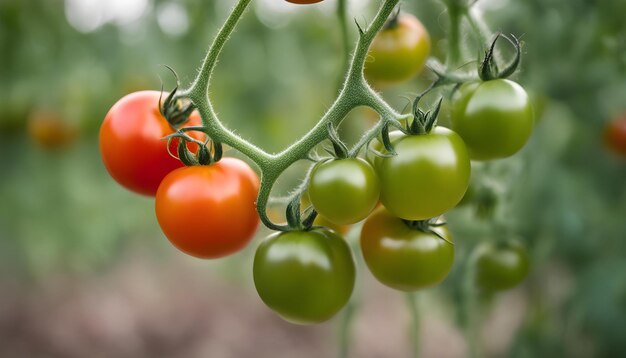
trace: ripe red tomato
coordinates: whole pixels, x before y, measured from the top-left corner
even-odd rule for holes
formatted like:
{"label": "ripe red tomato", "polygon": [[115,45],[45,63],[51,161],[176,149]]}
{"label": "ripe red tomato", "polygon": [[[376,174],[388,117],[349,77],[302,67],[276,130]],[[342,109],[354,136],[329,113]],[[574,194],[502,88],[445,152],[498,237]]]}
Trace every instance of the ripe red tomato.
{"label": "ripe red tomato", "polygon": [[376,85],[400,82],[411,78],[421,71],[430,53],[431,42],[428,32],[421,22],[414,15],[403,13],[397,19],[397,23],[380,31],[370,46],[368,58],[365,64],[364,75],[369,82]]}
{"label": "ripe red tomato", "polygon": [[626,114],[606,124],[604,132],[604,140],[607,146],[614,152],[619,155],[626,157]]}
{"label": "ripe red tomato", "polygon": [[235,158],[224,158],[215,164],[185,167],[174,170],[165,177],[157,190],[155,202],[157,219],[163,232],[173,245],[187,254],[201,258],[218,258],[241,250],[253,237],[260,221],[257,213],[255,204],[259,188],[259,179],[255,172],[244,162]]}
{"label": "ripe red tomato", "polygon": [[[99,136],[101,156],[106,168],[111,176],[120,184],[130,190],[140,194],[154,196],[159,185],[165,176],[173,170],[184,166],[180,161],[170,156],[167,150],[167,141],[162,138],[174,132],[159,110],[159,100],[161,93],[157,91],[142,91],[129,94],[121,99],[109,110],[101,127]],[[195,111],[184,126],[201,126],[201,119]],[[172,153],[176,153],[177,141],[172,141],[170,149]],[[195,145],[190,145],[190,149],[197,149]],[[196,132],[191,135],[201,137]]]}

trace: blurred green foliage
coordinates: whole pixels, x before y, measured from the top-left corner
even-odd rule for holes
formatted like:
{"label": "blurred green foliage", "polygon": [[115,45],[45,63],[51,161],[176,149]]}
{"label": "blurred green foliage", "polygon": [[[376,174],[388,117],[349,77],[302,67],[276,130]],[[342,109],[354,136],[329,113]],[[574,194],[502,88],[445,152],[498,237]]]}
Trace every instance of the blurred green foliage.
{"label": "blurred green foliage", "polygon": [[[626,161],[613,156],[602,144],[601,133],[605,123],[626,108],[626,2],[613,0],[481,0],[477,3],[491,29],[520,36],[524,44],[524,61],[516,79],[533,94],[537,116],[537,130],[523,152],[508,160],[474,167],[475,180],[492,182],[498,189],[500,203],[493,223],[477,219],[472,206],[457,209],[448,216],[461,257],[442,289],[453,299],[462,299],[458,291],[464,272],[463,260],[478,241],[497,235],[520,237],[530,246],[534,263],[531,276],[524,288],[531,307],[510,353],[511,357],[575,356],[620,356],[626,349],[626,239]],[[77,1],[0,0],[0,267],[3,276],[43,277],[56,271],[89,272],[109,266],[125,247],[138,242],[153,251],[170,249],[158,232],[151,201],[126,192],[110,180],[100,162],[97,145],[97,130],[110,105],[126,93],[142,89],[159,89],[162,77],[165,89],[175,86],[175,79],[161,64],[172,65],[185,85],[193,78],[209,42],[233,1],[148,1],[143,16],[127,24],[108,23],[90,32],[80,32],[68,22],[66,5]],[[269,151],[278,151],[306,132],[334,99],[342,65],[339,28],[331,6],[280,12],[267,1],[257,2],[225,48],[215,76],[211,96],[225,124]],[[81,135],[69,149],[49,152],[39,147],[26,134],[29,115],[41,108],[55,111],[64,120],[79,126]],[[415,13],[432,33],[435,56],[444,56],[446,19],[439,1],[406,1],[402,9]],[[168,33],[159,21],[159,11],[172,3],[181,5],[189,25],[183,33]],[[426,74],[412,82],[388,91],[383,95],[400,110],[407,103],[399,95],[422,90],[430,77]],[[370,124],[362,112],[352,114],[341,132],[353,140]],[[469,30],[464,35],[468,70],[472,70],[480,50]],[[355,6],[350,14],[363,24],[371,16],[377,1]],[[284,185],[293,184],[296,173]],[[563,286],[564,294],[553,292]]]}

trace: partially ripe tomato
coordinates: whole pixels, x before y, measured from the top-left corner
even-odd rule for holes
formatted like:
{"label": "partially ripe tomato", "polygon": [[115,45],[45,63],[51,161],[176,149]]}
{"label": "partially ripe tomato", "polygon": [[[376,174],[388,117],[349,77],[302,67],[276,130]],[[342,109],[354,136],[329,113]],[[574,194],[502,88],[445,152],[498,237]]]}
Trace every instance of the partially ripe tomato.
{"label": "partially ripe tomato", "polygon": [[606,124],[604,131],[604,140],[606,144],[612,151],[621,156],[626,157],[626,114]]}
{"label": "partially ripe tomato", "polygon": [[381,184],[381,190],[380,199],[382,204],[397,217],[407,220],[425,220],[441,215],[458,204],[463,197],[469,184],[471,167],[469,157],[462,139],[455,132],[443,127],[437,127],[427,134],[401,136],[390,141],[398,155],[376,159],[376,167]]}
{"label": "partially ripe tomato", "polygon": [[315,229],[307,231],[292,231],[273,234],[263,241],[255,253],[253,272],[255,286],[263,302],[287,321],[300,324],[309,324],[322,322],[334,316],[349,300],[355,283],[355,265],[351,250],[345,240],[337,234],[325,229]]}
{"label": "partially ripe tomato", "polygon": [[76,138],[78,131],[75,125],[66,120],[64,120],[55,113],[50,111],[42,111],[44,110],[31,113],[28,118],[27,128],[29,136],[36,144],[45,149],[50,150],[56,150],[67,147]]}
{"label": "partially ripe tomato", "polygon": [[219,258],[236,252],[245,247],[254,236],[260,220],[257,213],[255,204],[259,188],[259,179],[255,172],[244,162],[235,158],[224,158],[215,164],[185,167],[174,170],[165,177],[157,190],[155,202],[157,219],[162,230],[171,243],[186,254],[201,258]]}
{"label": "partially ripe tomato", "polygon": [[[162,138],[174,132],[159,110],[159,100],[161,93],[157,91],[142,91],[130,94],[119,100],[108,112],[100,129],[99,139],[102,159],[109,174],[120,184],[130,190],[140,194],[154,196],[159,185],[165,176],[173,170],[184,166],[181,162],[175,158],[171,157],[167,150],[167,141]],[[201,117],[194,111],[185,126],[201,126]],[[175,154],[178,142],[173,140],[170,149]],[[193,150],[198,150],[194,143],[188,147]],[[191,133],[193,137],[203,138],[197,133]],[[168,94],[163,94],[164,99]]]}
{"label": "partially ripe tomato", "polygon": [[511,241],[502,243],[485,243],[478,247],[474,256],[476,284],[482,289],[490,291],[495,291],[506,290],[514,287],[521,283],[527,276],[529,269],[529,260],[526,248],[519,241]]}
{"label": "partially ripe tomato", "polygon": [[453,98],[452,119],[452,127],[464,140],[472,160],[489,160],[508,157],[519,151],[529,139],[534,126],[533,109],[527,92],[518,84],[505,78],[482,82],[468,82],[462,85],[455,93]]}
{"label": "partially ripe tomato", "polygon": [[429,228],[434,232],[420,230],[411,226],[405,221],[396,217],[384,208],[380,207],[365,221],[361,233],[361,247],[364,259],[370,271],[380,282],[390,287],[404,291],[413,291],[435,285],[443,281],[450,271],[454,260],[454,246],[451,242],[451,238],[446,225]]}
{"label": "partially ripe tomato", "polygon": [[396,22],[383,29],[377,34],[370,47],[364,70],[365,78],[374,85],[381,85],[405,81],[410,79],[422,70],[430,53],[430,37],[425,27],[415,16],[402,12],[398,17]]}

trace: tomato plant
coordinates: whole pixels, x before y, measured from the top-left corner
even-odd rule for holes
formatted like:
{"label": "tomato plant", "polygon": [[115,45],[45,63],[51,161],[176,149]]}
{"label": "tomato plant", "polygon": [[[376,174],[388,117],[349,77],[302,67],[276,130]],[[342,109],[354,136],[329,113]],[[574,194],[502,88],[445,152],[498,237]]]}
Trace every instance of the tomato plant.
{"label": "tomato plant", "polygon": [[455,133],[447,128],[437,127],[427,134],[411,135],[399,137],[390,141],[398,155],[380,158],[376,167],[381,183],[381,190],[380,199],[383,205],[396,216],[408,220],[425,220],[442,214],[455,206],[462,198],[469,184],[470,172],[470,162],[468,154],[462,139]]}
{"label": "tomato plant", "polygon": [[314,229],[309,231],[290,231],[271,235],[261,243],[254,257],[253,275],[256,288],[263,302],[285,319],[292,322],[302,324],[318,323],[327,320],[340,310],[349,300],[354,286],[355,276],[355,264],[349,247],[342,237],[326,229]]}
{"label": "tomato plant", "polygon": [[521,283],[527,275],[529,270],[529,263],[528,254],[525,247],[519,242],[515,241],[509,241],[502,243],[485,243],[478,247],[474,257],[475,263],[475,267],[476,283],[481,289],[493,291],[506,290],[514,287]]}
{"label": "tomato plant", "polygon": [[157,219],[162,230],[171,243],[182,251],[190,255],[202,258],[216,258],[231,254],[240,250],[253,238],[259,223],[259,218],[256,212],[255,203],[259,187],[259,180],[255,172],[244,162],[235,158],[225,158],[211,165],[202,165],[180,168],[173,171],[164,178],[156,194],[155,202]]}
{"label": "tomato plant", "polygon": [[534,126],[533,111],[529,97],[524,89],[518,84],[512,81],[504,79],[497,79],[484,82],[468,82],[462,85],[455,93],[453,98],[452,119],[452,128],[462,137],[466,144],[471,158],[475,160],[488,160],[508,157],[519,151],[529,139]]}
{"label": "tomato plant", "polygon": [[431,226],[427,223],[411,223],[396,217],[387,210],[382,207],[376,210],[365,222],[362,229],[360,242],[364,259],[370,271],[381,283],[396,289],[406,291],[413,291],[438,284],[445,278],[451,269],[454,259],[454,246],[451,242],[451,238],[446,226]]}
{"label": "tomato plant", "polygon": [[625,115],[607,123],[604,130],[604,140],[606,145],[615,153],[622,156],[626,157],[626,115]]}
{"label": "tomato plant", "polygon": [[371,44],[365,66],[364,73],[367,80],[375,84],[382,84],[400,82],[410,79],[422,70],[430,53],[430,37],[425,27],[415,16],[405,13],[401,13],[394,19],[390,20],[386,27],[379,33]]}
{"label": "tomato plant", "polygon": [[333,223],[345,225],[355,223],[364,219],[374,208],[378,202],[380,189],[378,177],[371,165],[361,158],[348,158],[324,161],[317,164],[313,169],[310,175],[308,190],[308,196],[314,208],[325,218]]}
{"label": "tomato plant", "polygon": [[[107,170],[112,177],[120,184],[130,190],[140,194],[154,196],[159,185],[165,176],[173,170],[184,165],[168,153],[167,141],[162,138],[174,132],[167,121],[161,114],[159,108],[159,100],[162,94],[157,91],[142,91],[129,94],[121,99],[109,110],[101,127],[99,136],[101,156]],[[197,113],[193,112],[185,126],[196,126],[201,125],[201,120]],[[176,153],[177,140],[173,140],[170,148],[172,153]],[[195,147],[194,143],[189,147]]]}

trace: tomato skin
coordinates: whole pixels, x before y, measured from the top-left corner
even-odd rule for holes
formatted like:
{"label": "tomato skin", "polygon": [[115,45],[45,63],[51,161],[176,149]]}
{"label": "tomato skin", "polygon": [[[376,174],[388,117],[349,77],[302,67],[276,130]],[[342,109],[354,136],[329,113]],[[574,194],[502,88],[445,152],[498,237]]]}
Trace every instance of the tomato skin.
{"label": "tomato skin", "polygon": [[353,291],[356,269],[351,250],[345,240],[334,232],[324,229],[315,229],[308,231],[293,231],[273,234],[264,240],[258,248],[254,259],[253,274],[256,288],[263,302],[283,318],[288,321],[299,324],[309,324],[322,322],[332,317],[347,303]]}
{"label": "tomato skin", "polygon": [[254,236],[260,222],[255,205],[259,187],[259,179],[255,172],[244,162],[235,158],[223,158],[218,162],[210,165],[185,167],[174,170],[164,178],[157,192],[155,201],[156,215],[162,230],[171,243],[185,253],[200,258],[219,258],[236,252],[245,247]]}
{"label": "tomato skin", "polygon": [[371,165],[361,158],[347,158],[330,160],[318,163],[311,172],[309,180],[308,195],[313,206],[321,216],[334,223],[341,225],[353,224],[366,218],[378,203],[380,188],[378,177]]}
{"label": "tomato skin", "polygon": [[[454,260],[454,246],[432,233],[424,232],[411,228],[402,220],[396,217],[387,210],[382,207],[376,210],[365,222],[361,232],[360,242],[364,259],[369,269],[378,281],[392,288],[404,291],[413,291],[435,285],[443,281],[450,271]],[[431,227],[431,229],[451,241],[447,226]]]}
{"label": "tomato skin", "polygon": [[604,141],[608,148],[609,148],[615,153],[621,156],[626,157],[626,114],[606,124],[604,131]]}
{"label": "tomato skin", "polygon": [[[167,141],[162,138],[174,132],[159,110],[159,100],[161,93],[157,91],[140,91],[125,96],[116,103],[108,112],[100,129],[99,138],[101,155],[105,166],[110,175],[122,186],[134,192],[145,195],[154,196],[160,183],[167,174],[174,170],[183,166],[182,162],[170,156],[167,150]],[[185,126],[201,126],[201,117],[194,111]],[[172,153],[176,153],[177,140],[171,142]],[[188,147],[193,150],[198,148],[193,144]]]}
{"label": "tomato skin", "polygon": [[469,184],[471,167],[469,157],[462,139],[455,133],[447,128],[437,127],[427,134],[404,136],[391,140],[397,155],[378,159],[377,170],[381,184],[381,192],[380,199],[383,205],[392,213],[400,218],[408,220],[424,220],[438,216],[452,208],[462,199]]}
{"label": "tomato skin", "polygon": [[466,143],[470,156],[474,160],[489,160],[508,157],[519,151],[528,140],[532,132],[534,125],[533,111],[530,99],[523,87],[512,81],[505,79],[497,79],[484,82],[469,82],[462,85],[453,97],[452,120],[452,129],[458,133]]}
{"label": "tomato skin", "polygon": [[526,248],[520,243],[516,241],[511,241],[504,244],[485,243],[478,247],[474,257],[475,263],[476,284],[482,289],[490,291],[497,291],[506,290],[514,287],[521,283],[527,276],[529,269],[529,260]]}
{"label": "tomato skin", "polygon": [[422,70],[430,53],[431,43],[428,32],[421,22],[414,16],[403,12],[398,18],[397,26],[381,30],[374,39],[370,47],[364,70],[365,77],[371,84],[387,84],[400,82],[410,79]]}

